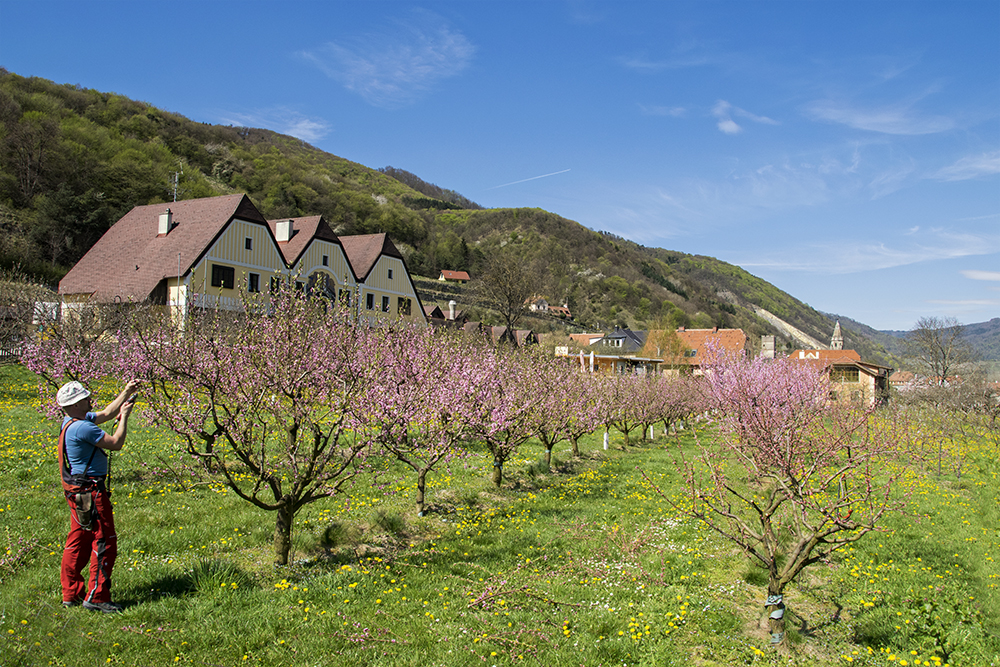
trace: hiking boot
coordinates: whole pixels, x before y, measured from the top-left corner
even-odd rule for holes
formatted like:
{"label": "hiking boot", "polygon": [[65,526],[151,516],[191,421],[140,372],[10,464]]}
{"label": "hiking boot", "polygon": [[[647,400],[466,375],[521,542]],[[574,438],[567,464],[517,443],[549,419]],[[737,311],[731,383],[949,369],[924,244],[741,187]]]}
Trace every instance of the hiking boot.
{"label": "hiking boot", "polygon": [[81,602],[78,598],[73,600],[63,600],[61,604],[65,608],[69,608],[77,606],[81,604]]}
{"label": "hiking boot", "polygon": [[112,602],[91,602],[84,600],[81,605],[86,609],[92,611],[99,611],[103,613],[118,613],[122,611],[122,607]]}

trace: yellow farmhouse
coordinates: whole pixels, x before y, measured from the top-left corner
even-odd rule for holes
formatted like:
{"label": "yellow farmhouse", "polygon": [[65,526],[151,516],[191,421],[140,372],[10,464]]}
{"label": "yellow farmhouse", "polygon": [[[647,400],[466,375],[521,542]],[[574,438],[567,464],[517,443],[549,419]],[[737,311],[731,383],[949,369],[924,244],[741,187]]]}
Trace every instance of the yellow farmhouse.
{"label": "yellow farmhouse", "polygon": [[399,319],[426,326],[427,322],[402,255],[385,234],[338,237],[321,216],[266,221],[246,195],[240,194],[136,207],[111,227],[58,284],[65,312],[91,302],[146,301],[170,307],[180,314],[193,307],[239,309],[241,293],[268,291],[276,281],[291,281],[351,304],[361,320]]}

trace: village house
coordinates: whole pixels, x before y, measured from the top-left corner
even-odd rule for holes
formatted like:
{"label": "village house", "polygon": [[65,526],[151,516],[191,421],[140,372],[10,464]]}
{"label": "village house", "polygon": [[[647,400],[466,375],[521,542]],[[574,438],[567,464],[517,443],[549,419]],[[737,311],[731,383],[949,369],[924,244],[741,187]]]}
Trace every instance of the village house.
{"label": "village house", "polygon": [[827,370],[830,378],[830,399],[837,401],[863,403],[870,406],[888,400],[889,380],[892,369],[872,363],[862,361],[859,354],[853,350],[796,350],[788,357],[794,361],[811,365]]}
{"label": "village house", "polygon": [[588,347],[598,342],[604,338],[605,334],[601,331],[596,333],[589,333],[569,334],[569,336],[575,343],[581,347]]}
{"label": "village house", "polygon": [[523,347],[533,345],[537,345],[539,341],[534,331],[525,329],[509,329],[508,327],[500,325],[500,326],[485,327],[490,336],[491,340],[496,344],[512,344],[517,347]]}
{"label": "village house", "polygon": [[385,234],[338,237],[321,216],[266,221],[246,195],[240,194],[135,207],[110,228],[58,284],[65,314],[90,302],[150,302],[170,308],[178,320],[191,308],[239,309],[241,295],[263,292],[285,280],[352,305],[359,319],[371,322],[382,319],[403,320],[426,326],[426,318],[401,254]]}
{"label": "village house", "polygon": [[424,311],[428,324],[437,329],[460,331],[469,336],[478,337],[490,341],[494,344],[507,344],[519,347],[537,345],[539,341],[534,331],[526,329],[509,329],[504,326],[489,326],[477,321],[470,321],[463,311],[457,309],[457,303],[452,299],[448,305],[448,311],[444,312],[439,305],[430,305],[424,306]]}
{"label": "village house", "polygon": [[836,401],[862,403],[870,406],[886,402],[889,396],[890,378],[894,369],[869,362],[864,362],[855,350],[844,350],[842,331],[838,320],[835,326],[829,349],[799,350],[790,353],[789,358],[796,362],[813,365],[828,372],[830,380],[830,399]]}
{"label": "village house", "polygon": [[537,295],[528,298],[525,302],[528,306],[530,311],[535,312],[548,312],[549,306],[547,300],[543,297]]}
{"label": "village house", "polygon": [[541,296],[536,295],[528,298],[525,302],[531,312],[536,313],[543,313],[556,316],[565,319],[572,319],[572,315],[567,305],[559,306],[550,305],[547,299]]}
{"label": "village house", "polygon": [[681,327],[675,331],[663,330],[652,330],[647,333],[642,353],[648,356],[662,359],[661,369],[664,375],[678,375],[682,374],[703,375],[702,365],[709,347],[728,353],[748,352],[748,338],[742,329],[688,329]]}
{"label": "village house", "polygon": [[385,233],[376,234],[345,236],[339,238],[358,282],[358,315],[372,323],[384,317],[426,324],[423,310],[402,255]]}
{"label": "village house", "polygon": [[466,283],[471,280],[470,275],[464,271],[442,270],[439,275],[438,280],[444,282],[451,282]]}
{"label": "village house", "polygon": [[442,310],[441,307],[435,304],[425,305],[424,310],[428,323],[432,326],[436,327],[458,329],[462,329],[468,321],[468,318],[463,311],[457,309],[457,301],[451,300],[448,304],[448,309],[447,313]]}
{"label": "village house", "polygon": [[620,354],[634,354],[644,347],[646,336],[646,331],[634,331],[628,328],[623,328],[616,326],[613,332],[603,337],[600,341],[600,347],[613,348]]}
{"label": "village house", "polygon": [[555,348],[555,356],[564,357],[578,364],[580,369],[585,372],[605,374],[625,374],[652,375],[656,373],[661,362],[661,359],[634,356],[630,355],[599,355],[592,351],[586,355],[582,350],[575,354],[570,354],[568,347],[563,346]]}
{"label": "village house", "polygon": [[572,315],[570,309],[565,305],[563,306],[549,306],[549,313],[565,319],[572,319]]}
{"label": "village house", "polygon": [[920,381],[914,372],[899,370],[892,373],[889,378],[889,384],[895,390],[904,392],[912,390],[920,386]]}

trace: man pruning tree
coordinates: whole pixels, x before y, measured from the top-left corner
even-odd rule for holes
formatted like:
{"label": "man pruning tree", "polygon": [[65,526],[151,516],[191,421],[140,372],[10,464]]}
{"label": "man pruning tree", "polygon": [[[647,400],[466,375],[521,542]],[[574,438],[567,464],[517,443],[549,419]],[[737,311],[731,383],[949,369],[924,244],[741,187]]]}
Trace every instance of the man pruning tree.
{"label": "man pruning tree", "polygon": [[[65,414],[59,439],[59,459],[63,486],[71,511],[71,527],[65,545],[61,566],[62,604],[67,607],[81,604],[85,609],[107,613],[121,612],[122,608],[110,601],[110,577],[117,553],[117,542],[109,490],[106,483],[109,467],[108,451],[121,451],[126,438],[128,419],[134,404],[137,381],[130,382],[114,401],[98,412],[92,410],[91,392],[77,381],[64,384],[57,392],[57,403]],[[118,420],[111,435],[97,426],[117,416]],[[90,567],[89,583],[85,589],[81,571],[89,561]]]}

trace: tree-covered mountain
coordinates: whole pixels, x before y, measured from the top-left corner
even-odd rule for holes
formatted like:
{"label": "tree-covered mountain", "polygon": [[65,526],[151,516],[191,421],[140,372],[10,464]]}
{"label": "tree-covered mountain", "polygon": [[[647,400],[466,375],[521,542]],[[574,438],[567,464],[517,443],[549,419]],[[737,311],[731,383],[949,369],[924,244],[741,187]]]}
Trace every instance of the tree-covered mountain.
{"label": "tree-covered mountain", "polygon": [[[245,191],[267,219],[322,214],[338,234],[386,232],[393,238],[414,274],[435,278],[441,269],[466,270],[476,277],[487,256],[514,250],[537,279],[538,293],[556,305],[568,304],[578,328],[741,327],[755,341],[761,334],[778,334],[780,348],[802,347],[772,323],[776,318],[820,341],[828,341],[835,321],[740,268],[712,258],[642,246],[539,209],[483,209],[458,193],[427,183],[408,171],[391,167],[376,170],[320,150],[297,139],[266,130],[198,123],[123,96],[22,76],[0,69],[0,261],[55,283],[111,225],[134,206]],[[845,340],[868,360],[892,363],[881,346],[847,326]],[[557,319],[534,322],[538,327],[564,327]],[[771,313],[772,321],[761,318],[759,308]]]}
{"label": "tree-covered mountain", "polygon": [[[1000,362],[1000,317],[985,322],[964,324],[963,335],[981,360],[989,362]],[[834,315],[827,316],[840,320],[842,324],[848,326],[863,337],[875,341],[880,345],[891,355],[902,360],[907,355],[906,338],[910,332],[906,330],[890,330],[880,331],[846,317]]]}

